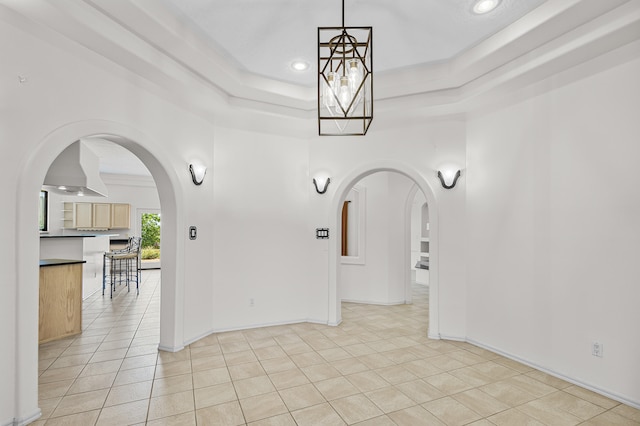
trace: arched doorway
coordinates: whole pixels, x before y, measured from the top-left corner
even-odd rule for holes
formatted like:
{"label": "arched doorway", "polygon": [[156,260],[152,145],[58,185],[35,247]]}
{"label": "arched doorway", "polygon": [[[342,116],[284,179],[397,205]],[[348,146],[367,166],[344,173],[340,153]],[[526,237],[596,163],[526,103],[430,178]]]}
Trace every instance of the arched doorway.
{"label": "arched doorway", "polygon": [[157,150],[152,153],[153,141],[146,135],[126,125],[102,120],[89,120],[66,125],[55,130],[42,139],[23,166],[17,187],[17,223],[16,231],[21,237],[17,239],[16,260],[18,274],[16,282],[16,306],[17,314],[16,353],[17,364],[16,375],[16,389],[17,413],[31,413],[25,418],[38,417],[38,305],[39,273],[38,269],[39,253],[39,235],[36,231],[38,195],[48,168],[59,154],[68,146],[81,138],[97,136],[121,145],[136,155],[150,171],[156,183],[164,217],[163,238],[166,243],[165,258],[162,274],[162,298],[160,321],[160,350],[176,351],[182,349],[184,340],[182,333],[183,311],[183,301],[182,265],[177,261],[184,253],[184,240],[177,238],[182,216],[179,183],[169,160],[163,157]]}
{"label": "arched doorway", "polygon": [[[330,229],[336,229],[336,236],[341,234],[341,223],[343,203],[351,189],[358,182],[365,177],[378,172],[395,172],[403,175],[413,181],[424,195],[428,204],[432,206],[430,218],[431,226],[430,241],[430,252],[429,323],[429,338],[439,338],[438,285],[438,226],[437,205],[434,193],[427,180],[413,167],[400,162],[389,160],[363,165],[349,173],[338,185],[333,198],[330,211]],[[341,254],[341,239],[335,238],[329,245],[329,304],[328,323],[335,326],[341,322],[341,302],[338,291],[341,279],[339,266]],[[404,256],[409,256],[407,250]]]}

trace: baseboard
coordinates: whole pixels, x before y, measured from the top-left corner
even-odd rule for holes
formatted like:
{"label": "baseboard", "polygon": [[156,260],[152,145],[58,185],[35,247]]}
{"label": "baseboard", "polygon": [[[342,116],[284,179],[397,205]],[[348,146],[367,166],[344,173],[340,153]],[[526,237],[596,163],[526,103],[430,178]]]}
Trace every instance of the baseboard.
{"label": "baseboard", "polygon": [[184,349],[186,345],[180,346],[171,346],[173,347],[160,345],[159,344],[158,349],[159,351],[172,352],[178,352]]}
{"label": "baseboard", "polygon": [[405,300],[398,301],[394,302],[381,302],[369,301],[350,299],[341,299],[341,302],[353,303],[360,304],[377,305],[384,306],[388,306],[401,305],[406,303]]}
{"label": "baseboard", "polygon": [[584,382],[547,368],[541,366],[535,363],[496,348],[471,339],[464,339],[469,343],[500,355],[528,366],[540,371],[568,382],[579,386],[614,400],[638,409],[640,409],[640,402],[631,400],[621,395],[615,393]]}
{"label": "baseboard", "polygon": [[28,416],[20,418],[15,418],[6,422],[1,424],[1,426],[24,426],[29,424],[35,421],[40,418],[42,414],[40,409],[38,408],[35,412]]}

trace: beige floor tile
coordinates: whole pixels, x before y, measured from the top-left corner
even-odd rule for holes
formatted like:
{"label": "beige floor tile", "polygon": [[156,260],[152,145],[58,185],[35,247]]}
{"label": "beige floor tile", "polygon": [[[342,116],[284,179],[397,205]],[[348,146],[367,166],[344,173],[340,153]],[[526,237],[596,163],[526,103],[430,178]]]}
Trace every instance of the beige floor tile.
{"label": "beige floor tile", "polygon": [[537,398],[535,396],[508,382],[502,381],[492,383],[480,387],[481,390],[502,402],[512,407],[516,407]]}
{"label": "beige floor tile", "polygon": [[581,424],[587,426],[635,426],[640,425],[640,423],[632,420],[626,417],[620,415],[612,411],[608,411],[593,418]]}
{"label": "beige floor tile", "polygon": [[113,386],[117,386],[139,382],[153,380],[155,371],[155,366],[148,366],[150,367],[145,367],[127,370],[119,371],[116,376]]}
{"label": "beige floor tile", "polygon": [[549,394],[553,393],[557,391],[557,389],[551,386],[545,384],[526,375],[522,375],[518,376],[515,376],[504,380],[504,381],[521,389],[537,397],[542,397]]}
{"label": "beige floor tile", "polygon": [[450,397],[445,397],[440,399],[435,400],[422,404],[422,407],[426,409],[444,423],[450,426],[462,426],[477,420],[482,419],[480,415],[454,399]]}
{"label": "beige floor tile", "polygon": [[146,426],[196,426],[196,412],[187,412],[179,415],[167,417],[146,422]]}
{"label": "beige floor tile", "polygon": [[132,339],[123,339],[125,340],[104,341],[100,345],[97,350],[98,351],[104,351],[118,349],[127,348],[131,345]]}
{"label": "beige floor tile", "polygon": [[74,395],[64,396],[50,417],[58,417],[92,410],[102,408],[109,391],[108,389],[103,389]]}
{"label": "beige floor tile", "polygon": [[367,366],[371,369],[378,369],[386,367],[395,365],[395,363],[385,356],[378,353],[373,354],[365,355],[357,357],[360,362]]}
{"label": "beige floor tile", "polygon": [[493,377],[484,374],[480,372],[472,367],[464,367],[459,369],[449,371],[449,375],[450,374],[465,382],[474,387],[482,386],[497,381]]}
{"label": "beige floor tile", "polygon": [[285,357],[288,355],[278,346],[269,346],[267,347],[263,347],[254,349],[254,352],[257,358],[261,361],[269,359],[272,359]]}
{"label": "beige floor tile", "polygon": [[355,358],[349,358],[342,360],[336,361],[331,363],[333,367],[337,369],[342,375],[348,375],[369,370],[369,367],[359,361]]}
{"label": "beige floor tile", "polygon": [[384,416],[381,416],[366,420],[362,422],[357,423],[357,426],[396,426],[396,423],[391,420],[387,415],[382,415]]}
{"label": "beige floor tile", "polygon": [[39,384],[38,391],[38,400],[64,396],[73,384],[75,380],[70,379],[66,380],[48,383],[43,383]]}
{"label": "beige floor tile", "polygon": [[176,352],[158,351],[158,364],[173,363],[180,361],[187,361],[191,360],[191,352],[188,347]]}
{"label": "beige floor tile", "polygon": [[382,412],[386,413],[401,410],[418,404],[395,387],[390,386],[388,387],[376,390],[365,393],[365,396],[373,402]]}
{"label": "beige floor tile", "polygon": [[330,365],[326,363],[323,363],[301,368],[302,372],[306,375],[311,382],[326,380],[332,378],[341,376],[340,372]]}
{"label": "beige floor tile", "polygon": [[468,390],[473,387],[467,383],[448,373],[442,373],[440,374],[434,375],[426,377],[423,380],[439,390],[445,395],[449,395],[461,392]]}
{"label": "beige floor tile", "polygon": [[155,366],[157,362],[157,358],[158,358],[157,354],[151,354],[149,355],[144,355],[135,357],[125,358],[120,366],[120,370],[125,370],[144,367]]}
{"label": "beige floor tile", "polygon": [[83,370],[84,365],[80,365],[78,366],[74,366],[55,369],[49,369],[40,375],[39,379],[39,383],[43,384],[66,380],[70,379],[74,379],[80,375]]}
{"label": "beige floor tile", "polygon": [[123,362],[122,360],[114,360],[108,361],[88,364],[84,368],[80,374],[80,377],[84,377],[94,375],[98,375],[111,373],[118,372]]}
{"label": "beige floor tile", "polygon": [[121,348],[119,349],[108,350],[102,351],[96,351],[91,358],[90,363],[93,363],[114,360],[119,360],[124,359],[127,353],[128,349],[126,348]]}
{"label": "beige floor tile", "polygon": [[272,393],[263,394],[240,400],[240,404],[246,421],[251,422],[271,417],[288,412],[287,407],[278,393],[279,392],[270,392]]}
{"label": "beige floor tile", "polygon": [[166,395],[173,393],[177,393],[193,389],[193,379],[191,374],[185,374],[187,375],[173,376],[154,380],[153,383],[151,396],[156,397]]}
{"label": "beige floor tile", "polygon": [[268,376],[259,376],[251,378],[239,380],[233,382],[238,396],[241,400],[242,399],[272,392],[276,390]]}
{"label": "beige floor tile", "polygon": [[112,387],[106,400],[105,407],[115,405],[136,401],[144,399],[146,400],[150,398],[152,385],[153,381],[146,381],[144,382],[137,382],[121,386]]}
{"label": "beige floor tile", "polygon": [[309,383],[309,381],[304,373],[300,370],[296,368],[292,370],[288,370],[268,375],[271,381],[277,390],[281,390]]}
{"label": "beige floor tile", "polygon": [[360,393],[360,390],[356,388],[353,384],[343,377],[334,378],[314,383],[315,387],[318,389],[325,399],[329,401]]}
{"label": "beige floor tile", "polygon": [[152,420],[164,417],[172,416],[194,410],[194,391],[191,390],[183,392],[177,393],[151,398],[149,405],[148,419]]}
{"label": "beige floor tile", "polygon": [[492,423],[498,426],[510,426],[514,425],[531,426],[545,426],[540,422],[522,412],[517,409],[510,409],[505,411],[498,413],[488,418]]}
{"label": "beige floor tile", "polygon": [[214,355],[212,356],[196,358],[191,360],[192,371],[201,371],[216,368],[221,368],[226,366],[226,363],[222,355]]}
{"label": "beige floor tile", "polygon": [[502,357],[498,357],[492,361],[496,362],[521,373],[526,373],[534,370],[534,369],[519,362],[506,358]]}
{"label": "beige floor tile", "polygon": [[373,371],[364,371],[366,372],[356,373],[344,377],[362,392],[366,392],[385,387],[389,386],[389,383],[384,380],[380,375]]}
{"label": "beige floor tile", "polygon": [[423,380],[418,379],[414,381],[395,385],[395,387],[414,401],[420,404],[444,397],[445,394],[433,386]]}
{"label": "beige floor tile", "polygon": [[620,404],[619,402],[615,401],[591,391],[574,385],[564,388],[564,391],[575,396],[607,409],[610,409]]}
{"label": "beige floor tile", "polygon": [[212,345],[196,347],[191,347],[191,359],[193,360],[201,358],[206,358],[216,356],[222,356],[222,350],[219,345],[215,344],[217,345]]}
{"label": "beige floor tile", "polygon": [[640,423],[640,409],[637,409],[624,404],[620,404],[611,410],[612,412],[620,415],[636,422]]}
{"label": "beige floor tile", "polygon": [[576,425],[581,423],[581,419],[563,410],[552,407],[538,400],[535,400],[521,406],[517,407],[518,410],[546,425]]}
{"label": "beige floor tile", "polygon": [[334,426],[347,425],[329,403],[325,403],[292,412],[292,414],[298,426]]}
{"label": "beige floor tile", "polygon": [[267,375],[263,368],[260,362],[250,362],[248,363],[233,365],[229,366],[228,369],[232,380],[238,380],[260,376]]}
{"label": "beige floor tile", "polygon": [[100,413],[100,410],[92,410],[94,411],[89,411],[51,419],[47,420],[46,424],[52,426],[81,426],[94,425]]}
{"label": "beige floor tile", "polygon": [[248,424],[250,426],[296,426],[296,423],[290,413],[283,414],[256,421]]}
{"label": "beige floor tile", "polygon": [[158,344],[146,344],[148,345],[131,346],[127,352],[126,357],[127,358],[131,357],[135,357],[145,355],[158,354]]}
{"label": "beige floor tile", "polygon": [[183,360],[180,361],[161,363],[158,364],[155,369],[155,378],[163,378],[173,376],[182,375],[186,374],[191,373],[191,360]]}
{"label": "beige floor tile", "polygon": [[37,402],[41,411],[41,419],[45,419],[49,418],[55,409],[62,399],[62,397],[53,397],[55,398],[42,399]]}
{"label": "beige floor tile", "polygon": [[334,348],[326,349],[318,351],[318,354],[326,360],[324,361],[330,362],[353,358],[353,356],[342,348],[338,347]]}
{"label": "beige floor tile", "polygon": [[245,351],[234,352],[228,353],[224,353],[225,362],[229,366],[241,364],[251,362],[255,362],[259,361],[252,350],[247,350]]}
{"label": "beige floor tile", "polygon": [[247,351],[251,350],[251,346],[249,344],[246,340],[239,340],[237,341],[225,342],[221,342],[220,345],[223,354],[238,352]]}
{"label": "beige floor tile", "polygon": [[566,411],[583,420],[587,420],[604,412],[607,409],[570,394],[562,391],[558,391],[539,399],[539,402],[546,404],[552,407]]}
{"label": "beige floor tile", "polygon": [[92,357],[93,357],[93,353],[89,353],[87,354],[82,354],[67,356],[62,356],[57,359],[48,367],[54,369],[68,367],[87,364]]}
{"label": "beige floor tile", "polygon": [[199,388],[194,391],[196,409],[198,409],[220,404],[233,401],[238,399],[235,389],[232,383],[229,382],[209,387]]}
{"label": "beige floor tile", "polygon": [[388,414],[388,415],[396,425],[401,426],[445,426],[445,424],[441,422],[427,410],[419,406],[415,406],[409,408]]}
{"label": "beige floor tile", "polygon": [[478,389],[473,389],[451,396],[456,400],[472,410],[480,414],[481,416],[486,417],[511,408],[505,403],[501,402]]}
{"label": "beige floor tile", "polygon": [[376,405],[363,394],[358,394],[331,401],[330,404],[347,424],[352,424],[373,418],[382,415],[383,413]]}
{"label": "beige floor tile", "polygon": [[270,336],[265,335],[255,338],[251,337],[248,341],[250,346],[254,351],[257,349],[276,346],[279,346],[278,342],[274,338]]}
{"label": "beige floor tile", "polygon": [[290,359],[300,368],[310,367],[309,366],[321,364],[325,364],[327,362],[320,355],[315,352],[306,352],[300,354],[290,355]]}
{"label": "beige floor tile", "polygon": [[565,381],[538,370],[533,370],[526,373],[526,375],[543,383],[558,389],[563,389],[571,386],[571,383]]}
{"label": "beige floor tile", "polygon": [[288,356],[286,357],[277,358],[266,360],[260,362],[263,368],[267,374],[270,374],[284,371],[294,369],[298,369],[298,367]]}
{"label": "beige floor tile", "polygon": [[231,381],[231,377],[230,376],[227,368],[215,368],[217,369],[206,370],[198,372],[193,373],[193,384],[194,388],[197,388],[210,386]]}
{"label": "beige floor tile", "polygon": [[116,372],[93,376],[81,377],[77,378],[73,384],[68,391],[67,394],[76,394],[94,390],[105,389],[111,387],[116,377]]}
{"label": "beige floor tile", "polygon": [[322,395],[311,383],[304,385],[290,388],[279,391],[280,396],[290,411],[293,411],[311,406],[326,402],[325,398]]}
{"label": "beige floor tile", "polygon": [[147,416],[148,400],[137,401],[103,408],[99,416],[96,426],[118,426],[144,422]]}
{"label": "beige floor tile", "polygon": [[375,370],[380,376],[388,382],[392,384],[397,384],[412,381],[418,377],[402,366],[398,365],[394,365],[388,367],[382,368]]}

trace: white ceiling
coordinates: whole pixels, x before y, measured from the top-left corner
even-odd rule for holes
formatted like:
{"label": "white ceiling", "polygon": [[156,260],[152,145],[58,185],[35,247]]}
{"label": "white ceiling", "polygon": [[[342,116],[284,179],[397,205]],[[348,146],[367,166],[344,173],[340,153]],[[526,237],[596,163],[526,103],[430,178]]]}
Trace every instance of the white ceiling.
{"label": "white ceiling", "polygon": [[[221,51],[239,69],[273,79],[311,86],[316,85],[317,39],[317,27],[341,26],[341,0],[163,0],[165,6],[187,27],[216,49]],[[373,26],[373,45],[374,71],[383,72],[447,60],[476,45],[509,25],[546,1],[544,0],[502,0],[497,8],[483,15],[477,15],[472,11],[475,0],[345,0],[345,26]],[[293,60],[304,60],[312,66],[305,72],[296,72],[289,67]]]}
{"label": "white ceiling", "polygon": [[89,148],[94,152],[99,159],[99,172],[102,174],[108,174],[138,176],[151,176],[150,172],[138,157],[125,148],[113,142],[98,138],[88,138],[84,140]]}

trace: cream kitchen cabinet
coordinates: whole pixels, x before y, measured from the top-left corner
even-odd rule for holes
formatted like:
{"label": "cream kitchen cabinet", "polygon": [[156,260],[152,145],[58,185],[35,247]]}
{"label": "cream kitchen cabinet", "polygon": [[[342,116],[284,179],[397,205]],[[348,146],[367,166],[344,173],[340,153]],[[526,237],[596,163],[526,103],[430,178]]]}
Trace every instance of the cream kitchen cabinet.
{"label": "cream kitchen cabinet", "polygon": [[77,203],[65,202],[63,205],[63,227],[67,229],[90,230],[125,229],[130,228],[130,205],[122,203]]}
{"label": "cream kitchen cabinet", "polygon": [[126,229],[130,228],[130,205],[121,203],[115,204],[111,204],[111,223],[110,228],[115,229]]}

